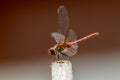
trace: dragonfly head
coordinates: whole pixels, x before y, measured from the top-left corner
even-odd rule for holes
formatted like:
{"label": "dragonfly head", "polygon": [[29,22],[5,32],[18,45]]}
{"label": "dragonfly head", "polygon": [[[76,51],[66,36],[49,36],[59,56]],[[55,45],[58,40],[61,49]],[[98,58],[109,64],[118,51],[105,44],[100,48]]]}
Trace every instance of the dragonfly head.
{"label": "dragonfly head", "polygon": [[51,47],[52,48],[48,49],[48,54],[51,55],[55,55],[55,49]]}

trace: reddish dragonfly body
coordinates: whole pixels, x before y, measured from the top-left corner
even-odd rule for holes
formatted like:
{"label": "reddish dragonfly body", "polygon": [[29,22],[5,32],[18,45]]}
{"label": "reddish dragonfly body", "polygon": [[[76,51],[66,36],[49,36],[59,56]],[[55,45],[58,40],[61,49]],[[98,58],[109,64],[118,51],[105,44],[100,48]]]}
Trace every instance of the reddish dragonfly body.
{"label": "reddish dragonfly body", "polygon": [[49,49],[48,52],[50,55],[54,55],[57,59],[61,59],[61,58],[63,55],[68,57],[69,58],[71,56],[75,55],[77,52],[78,46],[78,42],[80,42],[87,39],[92,37],[95,36],[99,35],[99,33],[97,32],[90,34],[82,38],[78,39],[77,38],[76,34],[71,28],[69,31],[67,38],[65,37],[68,27],[69,23],[69,19],[67,11],[64,7],[65,6],[60,6],[58,9],[57,14],[58,12],[58,32],[55,32],[51,33],[51,35],[55,40],[57,43],[57,44]]}

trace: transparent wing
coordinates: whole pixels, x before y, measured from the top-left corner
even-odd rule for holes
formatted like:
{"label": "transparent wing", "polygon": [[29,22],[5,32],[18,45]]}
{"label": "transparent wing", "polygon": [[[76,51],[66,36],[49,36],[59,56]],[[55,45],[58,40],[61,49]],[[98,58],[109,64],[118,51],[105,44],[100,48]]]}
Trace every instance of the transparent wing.
{"label": "transparent wing", "polygon": [[69,23],[69,19],[67,11],[64,7],[65,6],[60,6],[57,11],[58,15],[58,32],[62,34],[66,35],[66,33]]}
{"label": "transparent wing", "polygon": [[75,55],[77,52],[77,48],[79,48],[75,45],[73,45],[69,48],[66,48],[65,51],[64,49],[62,53],[66,55],[71,56]]}
{"label": "transparent wing", "polygon": [[[70,29],[67,37],[66,42],[70,42],[75,41],[77,40],[77,36],[75,32],[71,29]],[[78,47],[78,43],[73,44],[77,47]]]}
{"label": "transparent wing", "polygon": [[67,37],[66,42],[68,42],[77,40],[77,37],[75,32],[71,29],[70,29]]}
{"label": "transparent wing", "polygon": [[[78,43],[73,44],[70,48],[65,49],[63,53],[69,56],[75,55],[77,52],[78,47]],[[68,35],[68,36],[66,40],[66,42],[71,42],[77,40],[77,37],[75,32],[71,29],[70,28]]]}
{"label": "transparent wing", "polygon": [[65,38],[65,36],[57,32],[53,32],[52,34],[51,32],[51,36],[55,39],[56,42],[64,42]]}

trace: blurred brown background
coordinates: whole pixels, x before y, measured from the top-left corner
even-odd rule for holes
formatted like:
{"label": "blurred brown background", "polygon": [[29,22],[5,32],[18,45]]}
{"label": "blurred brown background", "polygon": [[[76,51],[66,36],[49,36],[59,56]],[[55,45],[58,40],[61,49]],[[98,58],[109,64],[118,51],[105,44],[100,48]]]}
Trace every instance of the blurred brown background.
{"label": "blurred brown background", "polygon": [[[105,76],[101,76],[97,77],[103,73],[98,71],[98,75],[92,75],[95,77],[88,77],[86,73],[90,74],[92,73],[88,73],[91,68],[93,68],[93,64],[98,67],[100,64],[106,68],[96,68],[92,69],[101,70],[105,71],[104,70],[111,66],[111,62],[116,66],[114,66],[108,70],[106,72],[110,73],[109,71],[112,70],[111,72],[115,72],[116,76],[118,73],[120,74],[118,67],[120,67],[120,62],[119,64],[120,58],[120,35],[120,4],[118,1],[112,0],[114,1],[100,0],[90,0],[92,1],[86,0],[68,0],[70,1],[64,0],[45,0],[47,1],[41,0],[37,1],[33,0],[27,1],[20,0],[14,1],[5,0],[0,2],[0,56],[0,64],[2,67],[1,66],[0,70],[2,70],[1,74],[5,73],[4,74],[4,76],[8,75],[11,73],[10,69],[13,68],[12,72],[14,70],[17,72],[13,72],[14,77],[12,79],[9,75],[8,80],[15,80],[17,79],[13,79],[16,75],[14,75],[15,73],[19,72],[18,69],[22,70],[30,68],[30,70],[26,71],[27,75],[32,68],[34,72],[38,71],[37,75],[41,74],[41,72],[45,75],[46,73],[47,77],[44,77],[36,79],[34,78],[38,77],[33,75],[33,80],[50,80],[50,70],[49,66],[52,61],[52,57],[48,55],[47,54],[47,49],[55,44],[55,43],[54,39],[50,36],[51,32],[57,31],[57,12],[56,14],[57,9],[60,5],[64,5],[66,8],[69,14],[70,20],[70,24],[69,28],[71,28],[77,32],[78,38],[84,37],[86,35],[94,32],[98,32],[101,34],[97,38],[93,38],[80,43],[79,46],[78,54],[77,54],[72,58],[74,65],[73,65],[76,70],[75,73],[75,77],[79,77],[79,76],[76,71],[77,71],[78,67],[82,73],[77,72],[82,76],[80,78],[76,78],[76,80],[111,80],[119,80],[120,78],[115,79],[110,78],[110,79]],[[25,78],[20,77],[18,80],[31,80],[24,76]],[[18,64],[21,66],[28,66],[25,68],[19,68]],[[7,78],[4,77],[0,79],[1,80],[7,80]],[[16,69],[15,70],[13,65],[17,65]],[[79,63],[74,63],[78,61],[82,61]],[[9,73],[4,70],[8,69]],[[42,70],[44,70],[39,72],[39,68]],[[104,64],[109,63],[109,66]],[[111,73],[111,74],[112,76],[115,73]],[[112,69],[114,68],[118,69],[116,70]],[[45,69],[45,74],[43,73]],[[91,66],[88,64],[92,64]],[[33,66],[31,69],[31,65]],[[99,65],[96,64],[98,63]],[[90,67],[85,67],[88,66]]]}

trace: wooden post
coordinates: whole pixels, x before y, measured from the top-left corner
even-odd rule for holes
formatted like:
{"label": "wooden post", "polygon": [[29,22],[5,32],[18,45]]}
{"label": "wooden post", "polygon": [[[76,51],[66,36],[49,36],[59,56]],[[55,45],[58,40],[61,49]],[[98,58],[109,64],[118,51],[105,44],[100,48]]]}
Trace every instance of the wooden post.
{"label": "wooden post", "polygon": [[72,66],[71,62],[68,60],[61,60],[53,62],[51,66],[52,80],[73,80]]}

